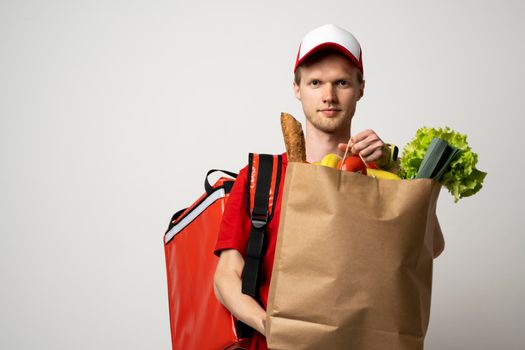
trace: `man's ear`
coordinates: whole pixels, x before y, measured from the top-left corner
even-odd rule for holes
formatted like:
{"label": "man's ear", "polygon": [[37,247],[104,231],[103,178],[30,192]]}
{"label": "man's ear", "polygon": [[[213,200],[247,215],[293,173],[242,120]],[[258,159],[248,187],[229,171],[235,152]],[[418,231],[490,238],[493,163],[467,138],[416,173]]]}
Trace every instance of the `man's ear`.
{"label": "man's ear", "polygon": [[300,93],[299,85],[294,81],[293,82],[293,86],[294,94],[298,100],[301,100]]}
{"label": "man's ear", "polygon": [[358,101],[363,97],[364,93],[365,84],[365,80],[362,80],[364,81],[360,84],[359,91],[359,96],[357,100]]}

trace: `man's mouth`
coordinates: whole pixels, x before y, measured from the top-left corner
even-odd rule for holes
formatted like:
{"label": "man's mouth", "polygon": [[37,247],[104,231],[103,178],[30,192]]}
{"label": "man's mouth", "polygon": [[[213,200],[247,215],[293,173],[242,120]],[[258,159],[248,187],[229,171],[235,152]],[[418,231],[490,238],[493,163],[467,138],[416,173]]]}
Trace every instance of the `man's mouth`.
{"label": "man's mouth", "polygon": [[328,116],[332,116],[342,110],[335,108],[327,108],[325,109],[320,109],[320,110],[324,115]]}

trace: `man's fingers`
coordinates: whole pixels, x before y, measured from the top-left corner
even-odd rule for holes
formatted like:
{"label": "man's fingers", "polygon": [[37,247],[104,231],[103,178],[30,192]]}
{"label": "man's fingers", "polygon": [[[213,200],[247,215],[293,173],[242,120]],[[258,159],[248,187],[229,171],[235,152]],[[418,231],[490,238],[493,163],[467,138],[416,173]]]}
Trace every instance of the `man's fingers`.
{"label": "man's fingers", "polygon": [[347,144],[343,143],[339,143],[338,145],[338,149],[344,152],[346,150],[347,146]]}
{"label": "man's fingers", "polygon": [[374,131],[370,129],[365,129],[367,130],[364,130],[351,137],[352,142],[357,143],[362,141],[369,137],[371,134],[375,134],[375,132]]}
{"label": "man's fingers", "polygon": [[[358,154],[358,153],[364,156],[363,151],[365,151],[372,143],[376,142],[378,138],[375,134],[371,134],[366,138],[360,141],[355,143],[352,147],[352,153],[354,154]],[[373,151],[373,150],[369,151],[364,153],[369,153]]]}
{"label": "man's fingers", "polygon": [[375,151],[368,156],[363,156],[365,160],[367,163],[372,162],[374,162],[381,158],[382,154],[382,150],[380,149],[376,149]]}
{"label": "man's fingers", "polygon": [[360,152],[360,153],[363,157],[367,157],[369,156],[378,150],[380,151],[380,156],[378,157],[381,157],[383,152],[383,142],[381,141],[376,141],[368,145],[368,147],[367,147]]}

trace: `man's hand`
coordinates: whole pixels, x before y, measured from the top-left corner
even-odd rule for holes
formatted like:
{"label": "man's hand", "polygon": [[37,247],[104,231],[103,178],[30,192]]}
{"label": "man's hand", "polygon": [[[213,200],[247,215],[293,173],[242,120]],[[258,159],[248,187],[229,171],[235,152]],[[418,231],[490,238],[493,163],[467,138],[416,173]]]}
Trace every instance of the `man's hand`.
{"label": "man's hand", "polygon": [[[388,163],[390,155],[389,149],[379,136],[372,129],[367,129],[351,137],[349,144],[351,154],[360,154],[366,162],[375,162],[380,167],[384,166]],[[344,153],[348,145],[341,142],[338,146],[339,150]]]}

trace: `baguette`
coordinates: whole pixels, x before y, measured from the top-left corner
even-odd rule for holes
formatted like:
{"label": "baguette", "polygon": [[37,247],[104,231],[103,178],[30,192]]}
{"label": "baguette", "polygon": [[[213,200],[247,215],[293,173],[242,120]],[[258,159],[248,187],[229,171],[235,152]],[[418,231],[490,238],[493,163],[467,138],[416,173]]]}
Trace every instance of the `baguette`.
{"label": "baguette", "polygon": [[288,161],[291,162],[297,162],[306,163],[306,159],[305,138],[303,132],[301,123],[296,120],[293,116],[287,113],[281,112],[281,125],[282,131],[287,153]]}

